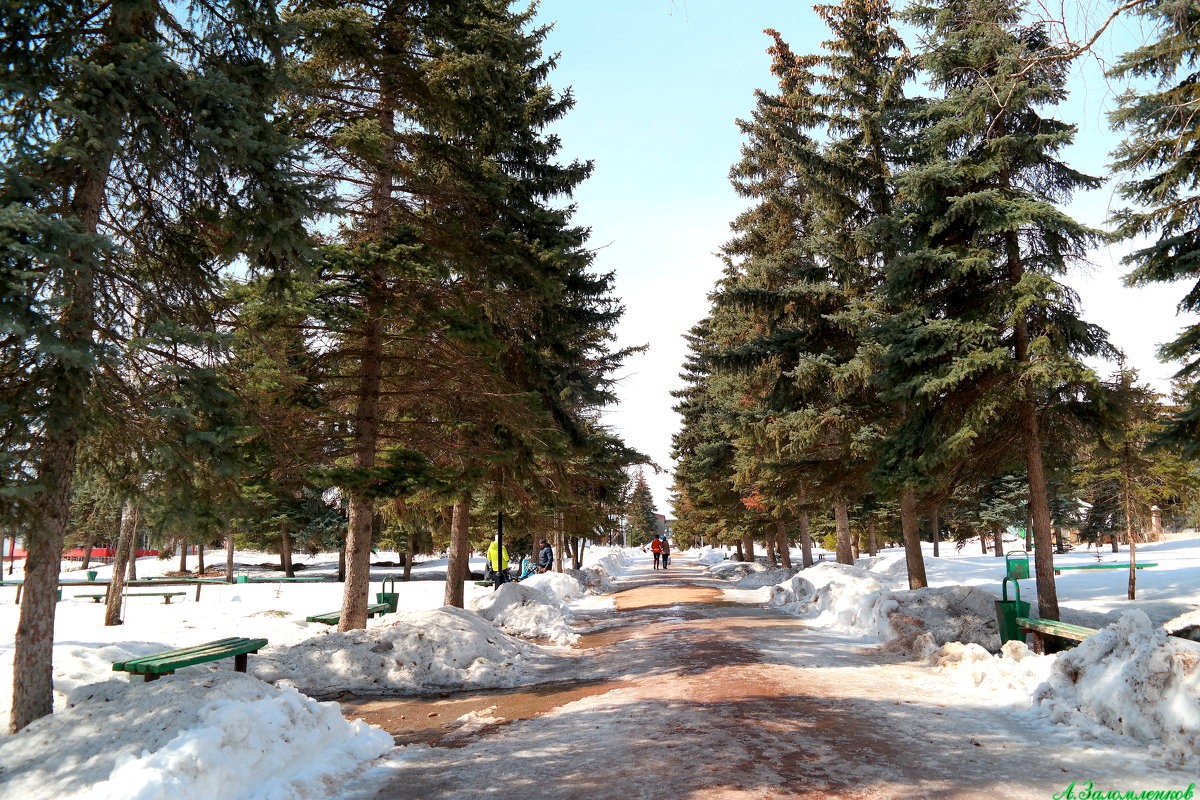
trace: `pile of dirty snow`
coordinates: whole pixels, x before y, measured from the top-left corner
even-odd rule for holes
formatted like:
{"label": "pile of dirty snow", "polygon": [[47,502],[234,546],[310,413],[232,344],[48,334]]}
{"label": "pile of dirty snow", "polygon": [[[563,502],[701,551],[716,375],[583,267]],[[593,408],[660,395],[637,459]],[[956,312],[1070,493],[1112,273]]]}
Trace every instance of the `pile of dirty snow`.
{"label": "pile of dirty snow", "polygon": [[553,656],[540,647],[505,634],[474,612],[447,606],[436,610],[385,615],[384,624],[363,630],[324,633],[290,645],[266,648],[249,663],[254,674],[267,681],[287,680],[304,691],[317,694],[343,690],[359,692],[392,693],[447,688],[508,688],[529,682],[534,675],[550,668]]}
{"label": "pile of dirty snow", "polygon": [[1046,712],[1051,720],[1102,737],[1107,729],[1149,744],[1161,744],[1168,757],[1181,761],[1194,758],[1200,747],[1200,645],[1171,636],[1153,624],[1145,613],[1135,610],[1124,613],[1118,621],[1084,640],[1076,647],[1058,655],[1046,682],[1037,688],[1033,698],[1035,706]]}
{"label": "pile of dirty snow", "polygon": [[585,590],[583,585],[573,576],[563,573],[548,572],[531,576],[520,582],[522,586],[538,589],[551,597],[561,601],[576,599],[583,596]]}
{"label": "pile of dirty snow", "polygon": [[81,798],[92,800],[170,800],[182,797],[261,798],[325,798],[346,779],[393,747],[393,737],[360,721],[347,722],[335,703],[318,703],[287,687],[275,687],[244,674],[228,672],[195,677],[176,674],[148,684],[111,681],[82,687],[71,696],[68,709],[36,721],[18,733],[0,740],[0,796],[29,800]]}
{"label": "pile of dirty snow", "polygon": [[757,589],[775,585],[789,580],[801,570],[797,567],[789,568],[782,568],[768,569],[751,573],[742,578],[735,584],[738,589]]}
{"label": "pile of dirty snow", "polygon": [[709,566],[709,573],[718,578],[726,580],[737,581],[752,573],[765,571],[765,566],[756,562],[724,561]]}
{"label": "pile of dirty snow", "polygon": [[[579,636],[570,627],[568,622],[569,612],[562,600],[530,585],[532,579],[523,582],[502,584],[497,591],[474,600],[471,605],[482,617],[507,633],[517,636],[549,639],[557,644],[568,645],[578,640]],[[568,581],[578,586],[578,582],[567,576],[555,575],[553,579],[543,581],[542,585],[564,588],[561,581]],[[546,573],[538,578],[549,578],[552,573]]]}
{"label": "pile of dirty snow", "polygon": [[[1001,648],[995,609],[995,595],[978,587],[956,585],[952,586],[899,591],[893,593],[898,605],[894,613],[920,621],[921,633],[927,636],[935,647],[952,642],[977,645],[986,651],[995,652]],[[894,620],[892,626],[894,631],[898,627]]]}
{"label": "pile of dirty snow", "polygon": [[723,550],[719,550],[715,549],[710,546],[704,546],[694,551],[692,556],[696,563],[703,565],[712,565],[721,563],[725,561],[727,557],[727,552]]}
{"label": "pile of dirty snow", "polygon": [[771,604],[787,612],[812,620],[814,624],[858,635],[869,636],[882,640],[888,640],[893,634],[888,620],[898,607],[893,592],[883,587],[866,569],[824,561],[772,588]]}
{"label": "pile of dirty snow", "polygon": [[957,684],[970,692],[973,697],[985,697],[992,703],[1023,709],[1029,709],[1031,696],[1037,687],[1048,679],[1056,657],[1036,654],[1022,641],[1012,640],[1003,645],[999,655],[993,655],[977,644],[971,643],[949,642],[935,649],[930,641],[929,662]]}
{"label": "pile of dirty snow", "polygon": [[591,548],[590,552],[584,557],[584,567],[600,570],[610,578],[618,578],[625,574],[627,568],[633,563],[633,559],[627,551],[621,548]]}

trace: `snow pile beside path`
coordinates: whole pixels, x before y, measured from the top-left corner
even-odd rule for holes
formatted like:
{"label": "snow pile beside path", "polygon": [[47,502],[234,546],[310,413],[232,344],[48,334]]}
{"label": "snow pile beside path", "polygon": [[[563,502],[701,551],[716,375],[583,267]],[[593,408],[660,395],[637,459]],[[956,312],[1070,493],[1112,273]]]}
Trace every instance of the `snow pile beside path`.
{"label": "snow pile beside path", "polygon": [[703,565],[712,565],[721,563],[725,561],[727,557],[726,551],[722,550],[717,550],[709,546],[705,546],[693,551],[692,556],[696,563]]}
{"label": "snow pile beside path", "polygon": [[895,596],[864,569],[830,562],[815,565],[774,588],[770,603],[790,613],[810,619],[818,625],[859,635],[866,635],[885,640],[892,636],[888,618],[897,608]]}
{"label": "snow pile beside path", "polygon": [[[497,591],[472,600],[472,606],[480,615],[505,632],[514,635],[538,638],[547,638],[559,645],[569,645],[578,640],[579,636],[571,630],[568,621],[569,613],[562,600],[526,583],[504,583]],[[555,575],[578,586],[578,582],[567,576]],[[548,577],[549,573],[537,577]]]}
{"label": "snow pile beside path", "polygon": [[[895,613],[920,621],[921,632],[929,635],[933,645],[939,646],[952,642],[976,644],[990,653],[1000,650],[999,632],[995,614],[995,595],[978,587],[957,585],[894,592],[898,607]],[[892,626],[897,634],[904,635],[906,620]]]}
{"label": "snow pile beside path", "polygon": [[632,557],[623,548],[591,548],[589,557],[585,557],[585,566],[600,570],[611,578],[620,578],[625,572],[627,567],[633,563]]}
{"label": "snow pile beside path", "polygon": [[436,610],[385,615],[383,625],[344,633],[331,631],[291,645],[267,648],[249,662],[252,670],[260,678],[270,681],[286,680],[310,694],[342,690],[383,693],[408,692],[445,688],[508,688],[530,682],[536,673],[549,668],[552,657],[538,646],[507,635],[473,612],[448,606]]}
{"label": "snow pile beside path", "polygon": [[539,590],[560,601],[572,600],[584,596],[584,587],[580,581],[568,574],[549,572],[531,576],[521,581],[520,585]]}
{"label": "snow pile beside path", "polygon": [[1200,748],[1200,645],[1168,635],[1160,628],[1156,628],[1144,612],[1136,610],[1124,613],[1119,621],[1084,640],[1079,646],[1058,655],[1048,680],[1034,693],[1034,704],[1049,714],[1050,720],[1102,736],[1106,728],[1145,743],[1161,743],[1169,756],[1178,760],[1193,759]]}
{"label": "snow pile beside path", "polygon": [[726,580],[739,580],[752,573],[765,571],[765,566],[756,562],[725,561],[709,566],[708,571],[715,577]]}
{"label": "snow pile beside path", "polygon": [[0,795],[25,800],[84,798],[91,800],[170,800],[182,797],[259,798],[324,798],[365,764],[393,748],[393,737],[360,721],[346,722],[336,703],[318,703],[287,687],[274,687],[244,674],[227,672],[198,677],[175,674],[149,684],[110,681],[76,691],[67,710],[38,720],[19,733],[0,740]]}
{"label": "snow pile beside path", "polygon": [[752,573],[739,580],[735,586],[740,589],[756,589],[769,586],[773,586],[789,580],[800,571],[800,568],[775,568]]}
{"label": "snow pile beside path", "polygon": [[949,642],[933,652],[929,661],[957,684],[972,691],[973,696],[986,696],[999,704],[1025,709],[1029,708],[1031,695],[1039,685],[1048,679],[1056,657],[1036,654],[1022,641],[1012,640],[1003,645],[1000,655],[996,656],[974,643]]}

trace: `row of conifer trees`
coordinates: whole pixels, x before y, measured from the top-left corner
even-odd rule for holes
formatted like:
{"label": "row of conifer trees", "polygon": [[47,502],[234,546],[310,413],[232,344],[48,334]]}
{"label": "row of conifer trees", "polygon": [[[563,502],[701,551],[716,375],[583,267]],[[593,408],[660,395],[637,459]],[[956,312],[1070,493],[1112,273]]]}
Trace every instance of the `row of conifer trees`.
{"label": "row of conifer trees", "polygon": [[[473,513],[507,511],[510,527],[583,533],[604,522],[637,456],[597,421],[625,352],[614,349],[610,331],[621,312],[607,275],[593,271],[585,231],[572,223],[571,195],[591,164],[563,160],[549,127],[571,108],[572,98],[546,82],[555,62],[541,50],[546,31],[505,0],[299,0],[282,6],[273,0],[86,0],[68,3],[15,0],[6,4],[0,100],[0,507],[4,527],[28,542],[25,591],[17,633],[12,730],[51,711],[51,650],[60,554],[73,525],[92,519],[103,504],[119,517],[121,558],[139,529],[185,531],[201,540],[263,530],[281,531],[284,545],[314,525],[344,531],[346,580],[341,629],[365,626],[372,537],[382,511],[417,528],[445,530],[451,556],[446,602],[461,605]],[[110,621],[119,622],[120,585],[112,586]]]}
{"label": "row of conifer trees", "polygon": [[[1100,187],[1104,180],[1075,171],[1062,157],[1079,131],[1056,117],[1073,63],[1090,46],[1054,42],[1048,25],[1017,0],[917,0],[897,16],[884,0],[849,0],[816,8],[831,34],[818,54],[797,55],[775,31],[770,51],[778,91],[758,93],[752,116],[740,123],[746,144],[730,178],[751,206],[733,222],[734,237],[724,246],[725,273],[711,294],[711,314],[690,332],[684,388],[676,393],[684,427],[675,438],[677,534],[693,541],[767,540],[783,552],[794,537],[809,547],[811,521],[835,529],[838,561],[851,563],[856,541],[904,540],[911,587],[926,585],[918,521],[954,504],[962,521],[1000,548],[1002,527],[1031,520],[1041,616],[1059,618],[1052,568],[1053,529],[1064,522],[1066,504],[1083,490],[1071,476],[1089,472],[1115,485],[1126,527],[1151,499],[1185,505],[1194,493],[1200,394],[1193,377],[1200,364],[1200,326],[1192,326],[1164,351],[1183,363],[1180,406],[1170,419],[1127,367],[1103,382],[1086,362],[1117,355],[1102,329],[1085,321],[1064,276],[1108,237],[1149,239],[1129,257],[1132,283],[1200,277],[1200,148],[1199,17],[1195,3],[1149,0],[1113,8],[1141,24],[1149,38],[1110,69],[1111,79],[1137,78],[1110,118],[1125,137],[1112,162],[1129,209],[1116,214],[1111,234],[1089,228],[1064,210],[1073,192]],[[1200,287],[1191,288],[1180,308],[1196,311]],[[919,46],[910,50],[897,29],[913,30]],[[1176,451],[1147,451],[1151,439]]]}

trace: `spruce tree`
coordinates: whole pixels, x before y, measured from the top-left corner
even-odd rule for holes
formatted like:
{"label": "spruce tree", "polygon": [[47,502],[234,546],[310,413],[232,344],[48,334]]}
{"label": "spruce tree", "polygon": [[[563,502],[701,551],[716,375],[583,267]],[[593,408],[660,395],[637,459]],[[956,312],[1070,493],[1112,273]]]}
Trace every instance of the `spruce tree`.
{"label": "spruce tree", "polygon": [[[1114,153],[1114,168],[1135,174],[1119,187],[1123,199],[1136,205],[1116,214],[1118,237],[1158,237],[1126,258],[1134,268],[1126,280],[1134,285],[1156,282],[1195,281],[1178,305],[1180,310],[1194,312],[1200,309],[1200,143],[1200,9],[1188,0],[1148,0],[1132,9],[1153,32],[1149,42],[1125,54],[1110,72],[1111,76],[1157,80],[1156,88],[1126,91],[1110,118],[1114,126],[1125,131],[1127,136]],[[1191,324],[1161,350],[1164,358],[1184,362],[1177,378],[1188,385],[1181,408],[1161,435],[1161,440],[1181,446],[1189,457],[1200,455],[1200,391],[1193,379],[1200,374],[1200,324]]]}
{"label": "spruce tree", "polygon": [[904,205],[897,207],[895,226],[909,237],[906,247],[888,262],[885,289],[891,313],[879,328],[886,352],[886,399],[904,404],[907,416],[888,438],[878,470],[890,480],[920,485],[970,460],[1003,463],[1017,447],[1027,469],[1033,522],[1040,615],[1059,618],[1052,566],[1053,545],[1041,426],[1047,407],[1098,389],[1097,380],[1081,359],[1110,351],[1103,331],[1079,319],[1076,297],[1057,277],[1083,256],[1098,234],[1064,214],[1056,204],[1075,189],[1096,187],[1100,181],[1071,169],[1057,156],[1073,139],[1075,128],[1040,113],[1065,98],[1065,65],[1043,57],[1051,50],[1043,28],[1022,18],[1023,5],[1002,0],[952,0],[938,5],[918,3],[907,12],[910,20],[924,29],[927,46],[920,59],[931,84],[943,94],[929,105],[917,153],[921,160],[897,179]]}
{"label": "spruce tree", "polygon": [[0,376],[5,507],[25,521],[30,541],[26,593],[16,637],[12,730],[51,711],[51,656],[55,589],[78,446],[92,409],[109,414],[120,404],[100,402],[105,390],[96,379],[121,373],[115,366],[136,315],[174,319],[194,311],[213,289],[215,269],[242,252],[254,267],[284,268],[304,247],[300,221],[315,200],[295,171],[294,143],[276,129],[269,115],[284,79],[278,58],[284,43],[273,3],[189,3],[179,6],[144,0],[59,5],[49,14],[43,4],[19,0],[5,5],[4,74],[0,79],[0,140],[5,141],[0,179]]}

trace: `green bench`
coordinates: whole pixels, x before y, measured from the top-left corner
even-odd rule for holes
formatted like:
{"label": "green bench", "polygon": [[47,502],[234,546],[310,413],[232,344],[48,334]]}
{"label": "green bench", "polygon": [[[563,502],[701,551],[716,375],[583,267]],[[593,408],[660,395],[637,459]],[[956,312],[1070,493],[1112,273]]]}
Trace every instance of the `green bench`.
{"label": "green bench", "polygon": [[233,637],[186,648],[163,652],[123,662],[113,663],[113,670],[143,675],[144,681],[151,681],[167,674],[173,674],[177,669],[234,656],[234,667],[236,671],[246,673],[248,663],[248,654],[255,653],[269,642],[265,639],[252,639],[241,637]]}
{"label": "green bench", "polygon": [[[145,592],[133,593],[125,593],[124,597],[147,596],[160,596],[164,598],[164,604],[171,604],[171,597],[180,596],[184,596],[186,592]],[[96,603],[100,603],[106,595],[102,593],[100,594],[83,594],[73,595],[77,598],[91,598]]]}
{"label": "green bench", "polygon": [[1056,621],[1037,618],[1018,617],[1016,621],[1020,630],[1030,632],[1033,638],[1033,650],[1038,653],[1045,653],[1045,636],[1049,636],[1079,642],[1096,633],[1097,629]]}
{"label": "green bench", "polygon": [[[1063,571],[1086,570],[1123,569],[1128,569],[1130,565],[1126,563],[1124,564],[1096,564],[1072,566],[1054,566],[1054,572],[1057,576]],[[1151,567],[1156,567],[1158,563],[1141,563],[1139,564],[1134,564],[1135,569],[1141,569]]]}
{"label": "green bench", "polygon": [[[316,622],[329,625],[337,624],[340,620],[341,610],[310,616],[306,618],[306,622]],[[378,603],[367,606],[367,613],[368,617],[372,617],[386,613],[390,610],[390,603]]]}

